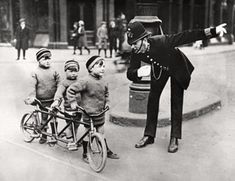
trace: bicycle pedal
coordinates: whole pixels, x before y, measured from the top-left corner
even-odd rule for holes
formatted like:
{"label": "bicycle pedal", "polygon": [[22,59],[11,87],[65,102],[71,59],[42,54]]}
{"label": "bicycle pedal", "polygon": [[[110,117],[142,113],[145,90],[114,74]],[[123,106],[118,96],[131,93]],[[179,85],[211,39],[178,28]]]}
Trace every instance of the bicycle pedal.
{"label": "bicycle pedal", "polygon": [[34,134],[36,133],[32,134],[31,133],[31,137],[35,138],[39,138],[40,136],[40,134]]}
{"label": "bicycle pedal", "polygon": [[56,144],[57,142],[57,140],[55,139],[51,139],[53,140],[48,140],[47,143],[50,144]]}
{"label": "bicycle pedal", "polygon": [[75,143],[68,143],[67,145],[67,149],[70,151],[74,151],[78,150],[77,144]]}
{"label": "bicycle pedal", "polygon": [[68,150],[71,151],[77,151],[79,149],[76,147],[68,147]]}

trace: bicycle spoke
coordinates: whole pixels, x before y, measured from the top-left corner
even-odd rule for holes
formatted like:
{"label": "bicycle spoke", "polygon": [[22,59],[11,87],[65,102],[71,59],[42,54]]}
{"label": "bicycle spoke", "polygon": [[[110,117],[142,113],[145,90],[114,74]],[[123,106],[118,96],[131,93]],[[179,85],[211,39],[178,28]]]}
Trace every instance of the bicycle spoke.
{"label": "bicycle spoke", "polygon": [[88,154],[90,167],[95,171],[98,172],[102,171],[105,166],[106,161],[107,153],[106,147],[102,136],[98,133],[94,133],[92,136],[91,141],[88,146]]}

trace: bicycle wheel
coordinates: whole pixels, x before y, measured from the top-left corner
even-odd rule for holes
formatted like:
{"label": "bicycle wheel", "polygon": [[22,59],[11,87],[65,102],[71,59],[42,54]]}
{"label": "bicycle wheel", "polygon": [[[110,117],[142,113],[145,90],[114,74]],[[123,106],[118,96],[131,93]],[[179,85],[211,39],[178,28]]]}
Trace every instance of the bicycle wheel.
{"label": "bicycle wheel", "polygon": [[104,139],[101,134],[96,132],[91,135],[90,141],[88,145],[88,154],[89,164],[92,169],[96,172],[101,172],[104,168],[106,163],[107,155],[107,150]]}
{"label": "bicycle wheel", "polygon": [[31,136],[36,134],[35,129],[36,126],[40,124],[39,123],[36,117],[35,116],[35,115],[28,113],[24,114],[24,115],[21,120],[21,130],[23,133],[24,137],[24,141],[29,143],[33,141],[35,137],[36,136]]}

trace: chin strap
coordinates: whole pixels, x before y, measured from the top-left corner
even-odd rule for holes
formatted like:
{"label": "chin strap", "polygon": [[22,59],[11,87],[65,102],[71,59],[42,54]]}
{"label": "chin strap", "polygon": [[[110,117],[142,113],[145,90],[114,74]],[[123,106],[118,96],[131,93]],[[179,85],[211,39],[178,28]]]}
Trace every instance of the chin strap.
{"label": "chin strap", "polygon": [[141,44],[139,48],[136,52],[137,54],[139,52],[143,44],[143,38],[141,41]]}

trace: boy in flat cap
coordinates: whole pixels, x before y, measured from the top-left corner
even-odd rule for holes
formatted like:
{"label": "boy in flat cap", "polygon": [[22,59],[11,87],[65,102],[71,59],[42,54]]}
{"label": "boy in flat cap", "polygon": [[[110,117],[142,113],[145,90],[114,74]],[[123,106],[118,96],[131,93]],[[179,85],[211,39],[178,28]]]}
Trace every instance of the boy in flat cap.
{"label": "boy in flat cap", "polygon": [[[86,67],[89,73],[89,75],[79,80],[75,83],[70,86],[67,90],[67,97],[71,105],[71,109],[76,109],[78,104],[76,100],[76,94],[79,93],[81,94],[81,106],[86,110],[88,114],[97,114],[102,112],[108,102],[108,98],[109,94],[108,90],[108,86],[103,77],[105,70],[105,64],[104,59],[99,56],[92,56],[86,63]],[[93,119],[94,125],[99,133],[104,134],[105,114],[100,116]],[[86,137],[83,141],[83,160],[88,164],[87,150],[88,138]],[[107,147],[107,154],[108,158],[117,159],[119,158],[117,154],[115,154],[108,148],[107,143],[105,138],[105,142]],[[83,122],[89,122],[89,118],[85,115],[83,115]]]}
{"label": "boy in flat cap", "polygon": [[[77,81],[78,73],[80,69],[79,63],[77,61],[73,60],[69,60],[65,62],[64,69],[66,75],[65,79],[61,82],[56,92],[54,97],[54,101],[51,107],[55,107],[60,106],[62,101],[64,101],[63,104],[65,112],[70,113],[74,112],[75,111],[71,110],[66,94],[66,91],[69,86]],[[68,139],[72,138],[72,131],[75,131],[74,135],[75,134],[76,135],[79,124],[75,124],[73,128],[71,124],[71,127],[67,128],[66,137]],[[67,146],[69,150],[77,150],[77,146],[75,142],[75,140],[74,140],[67,145]],[[80,95],[78,94],[77,93],[76,98],[77,102],[80,102]],[[82,115],[82,114],[78,115],[77,120],[80,120]]]}
{"label": "boy in flat cap", "polygon": [[[42,104],[43,106],[50,107],[53,102],[54,96],[60,81],[60,77],[58,73],[55,69],[51,67],[50,59],[51,59],[51,51],[45,48],[41,48],[36,54],[36,58],[39,64],[35,71],[33,71],[31,80],[30,85],[31,90],[29,95],[27,99],[25,101],[26,104],[32,104],[35,100],[35,98],[39,100]],[[43,134],[39,141],[40,145],[46,142],[47,140],[47,136]],[[42,114],[42,124],[44,124],[49,116],[46,114]],[[55,133],[54,126],[52,126],[52,133]],[[46,133],[47,129],[47,128],[43,129]],[[54,138],[51,142],[55,142]]]}

